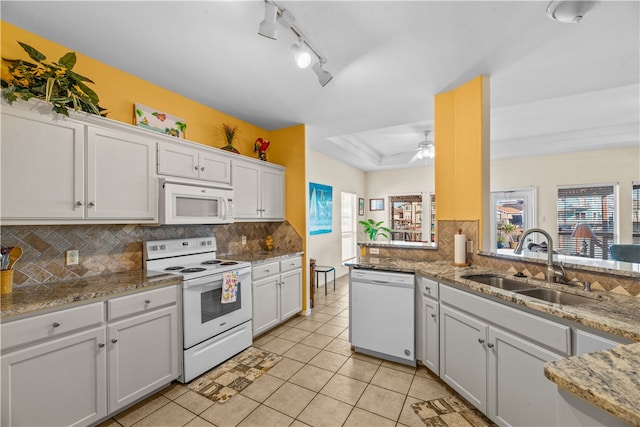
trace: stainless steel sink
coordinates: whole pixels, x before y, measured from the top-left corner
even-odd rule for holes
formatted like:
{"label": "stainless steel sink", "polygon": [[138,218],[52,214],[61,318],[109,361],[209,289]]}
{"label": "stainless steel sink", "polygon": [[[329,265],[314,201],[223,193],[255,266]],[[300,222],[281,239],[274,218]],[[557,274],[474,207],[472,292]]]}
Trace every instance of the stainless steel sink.
{"label": "stainless steel sink", "polygon": [[536,289],[523,290],[518,292],[519,294],[528,296],[549,302],[558,304],[571,305],[580,305],[590,303],[594,301],[594,299],[578,295],[571,294],[551,289],[536,288]]}
{"label": "stainless steel sink", "polygon": [[528,289],[536,289],[529,284],[503,277],[490,274],[480,274],[478,275],[471,275],[463,276],[463,278],[499,288],[511,291],[518,291]]}

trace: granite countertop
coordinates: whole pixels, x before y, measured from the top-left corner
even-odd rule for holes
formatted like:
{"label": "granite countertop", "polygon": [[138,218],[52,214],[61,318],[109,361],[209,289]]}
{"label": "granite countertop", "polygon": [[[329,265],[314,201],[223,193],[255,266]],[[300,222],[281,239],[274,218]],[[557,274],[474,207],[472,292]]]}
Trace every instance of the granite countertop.
{"label": "granite countertop", "polygon": [[254,264],[277,261],[293,256],[300,256],[305,253],[301,251],[279,250],[274,250],[272,251],[255,251],[224,255],[220,255],[218,259],[227,260],[232,260],[248,262]]}
{"label": "granite countertop", "polygon": [[[347,265],[353,267],[415,273],[433,277],[447,283],[519,305],[537,311],[572,321],[636,341],[640,341],[640,298],[596,291],[585,292],[576,287],[554,284],[530,278],[517,279],[539,287],[551,288],[592,298],[594,302],[576,306],[555,304],[465,279],[464,275],[489,273],[512,277],[510,273],[475,266],[457,267],[446,261],[424,262],[379,258],[365,258]],[[568,358],[545,364],[545,375],[563,389],[580,397],[590,403],[631,424],[640,426],[640,349],[640,342],[627,345],[621,345],[613,349]]]}
{"label": "granite countertop", "polygon": [[640,343],[625,345],[620,345],[615,348],[546,363],[544,368],[545,376],[565,390],[635,426],[640,426]]}
{"label": "granite countertop", "polygon": [[58,308],[73,304],[77,305],[139,290],[145,290],[179,284],[183,278],[179,275],[151,273],[141,270],[134,270],[124,272],[100,275],[66,281],[27,286],[16,289],[11,293],[0,296],[0,320],[4,321],[43,310]]}

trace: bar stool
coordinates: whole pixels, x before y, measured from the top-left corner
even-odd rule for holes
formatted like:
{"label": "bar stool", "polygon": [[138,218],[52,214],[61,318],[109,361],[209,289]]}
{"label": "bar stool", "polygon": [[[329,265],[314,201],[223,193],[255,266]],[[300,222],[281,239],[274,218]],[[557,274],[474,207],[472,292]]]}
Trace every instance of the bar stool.
{"label": "bar stool", "polygon": [[333,287],[334,291],[336,290],[335,277],[335,268],[331,266],[315,266],[316,282],[316,287],[320,286],[319,285],[319,274],[322,273],[324,274],[324,278],[325,296],[327,295],[327,273],[333,272]]}

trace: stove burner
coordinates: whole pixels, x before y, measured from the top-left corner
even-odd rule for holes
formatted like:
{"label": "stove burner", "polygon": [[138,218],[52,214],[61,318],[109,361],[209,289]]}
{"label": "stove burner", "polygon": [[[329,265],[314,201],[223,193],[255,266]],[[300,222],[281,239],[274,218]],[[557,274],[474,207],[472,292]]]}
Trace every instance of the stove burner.
{"label": "stove burner", "polygon": [[165,268],[165,271],[173,271],[185,269],[184,268],[183,266],[173,266],[171,267]]}
{"label": "stove burner", "polygon": [[226,262],[222,262],[220,265],[226,266],[227,265],[234,265],[238,264],[238,262],[232,261],[225,261]]}
{"label": "stove burner", "polygon": [[206,271],[206,268],[196,267],[194,268],[187,268],[181,271],[181,273],[193,273],[197,272]]}
{"label": "stove burner", "polygon": [[201,263],[201,265],[210,265],[219,264],[223,262],[220,260],[209,260]]}

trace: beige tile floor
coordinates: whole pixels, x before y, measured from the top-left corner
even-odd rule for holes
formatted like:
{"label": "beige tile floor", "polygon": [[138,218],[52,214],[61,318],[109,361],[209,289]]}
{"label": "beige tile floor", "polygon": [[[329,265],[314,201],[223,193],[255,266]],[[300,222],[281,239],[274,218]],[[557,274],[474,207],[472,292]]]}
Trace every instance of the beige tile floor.
{"label": "beige tile floor", "polygon": [[412,403],[453,395],[452,390],[422,366],[414,368],[352,352],[348,340],[348,277],[337,278],[335,293],[330,283],[327,297],[322,290],[317,294],[315,307],[309,317],[297,316],[254,340],[254,346],[284,356],[280,362],[246,389],[223,404],[213,402],[190,390],[182,384],[176,382],[154,395],[103,423],[100,427],[133,426],[299,426],[423,426],[424,424],[412,410]]}

